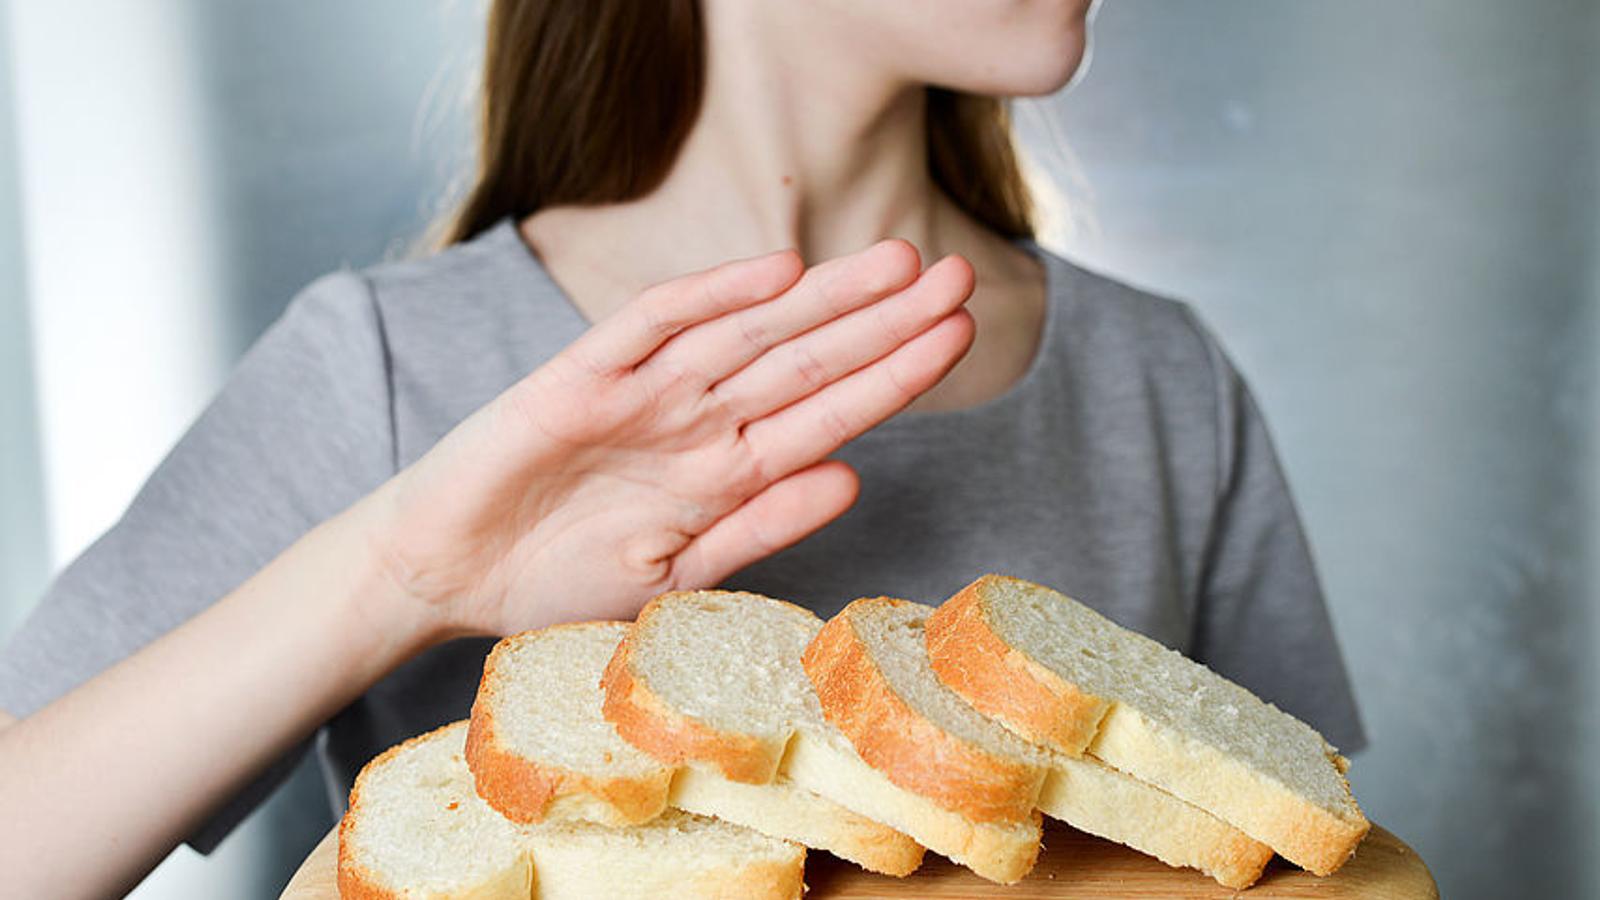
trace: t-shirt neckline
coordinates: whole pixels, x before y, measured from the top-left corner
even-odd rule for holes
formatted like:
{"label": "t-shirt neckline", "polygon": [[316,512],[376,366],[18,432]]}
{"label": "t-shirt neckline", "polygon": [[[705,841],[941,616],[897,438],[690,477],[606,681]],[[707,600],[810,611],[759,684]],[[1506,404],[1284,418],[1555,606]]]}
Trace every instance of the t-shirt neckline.
{"label": "t-shirt neckline", "polygon": [[[886,428],[896,429],[948,423],[963,423],[1001,413],[1020,402],[1037,387],[1051,357],[1062,312],[1055,303],[1055,295],[1060,286],[1054,256],[1043,248],[1031,237],[1012,238],[1013,243],[1035,258],[1043,268],[1045,300],[1044,316],[1036,349],[1022,375],[1002,393],[974,405],[947,410],[905,411],[896,414],[866,434]],[[508,216],[483,233],[482,237],[509,242],[518,261],[559,300],[574,329],[573,339],[593,325],[554,278],[522,236],[514,218]]]}

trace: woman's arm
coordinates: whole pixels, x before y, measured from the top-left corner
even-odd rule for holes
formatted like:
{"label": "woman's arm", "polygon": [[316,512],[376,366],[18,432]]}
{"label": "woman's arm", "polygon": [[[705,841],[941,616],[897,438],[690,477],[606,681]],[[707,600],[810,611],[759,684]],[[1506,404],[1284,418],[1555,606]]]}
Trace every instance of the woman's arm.
{"label": "woman's arm", "polygon": [[973,323],[960,307],[972,289],[972,270],[956,259],[923,270],[909,245],[892,242],[803,271],[792,253],[724,265],[652,289],[457,426],[417,462],[302,537],[249,580],[198,615],[60,699],[0,732],[0,872],[26,896],[100,896],[130,887],[219,802],[400,662],[434,641],[465,634],[504,634],[561,620],[629,615],[661,589],[712,585],[733,571],[802,538],[843,512],[854,498],[854,473],[824,457],[935,385],[970,345]]}
{"label": "woman's arm", "polygon": [[0,874],[17,896],[108,896],[129,890],[215,807],[257,771],[291,747],[431,637],[418,621],[394,621],[402,611],[364,545],[361,505],[319,526],[227,597],[139,652],[41,711],[0,730]]}

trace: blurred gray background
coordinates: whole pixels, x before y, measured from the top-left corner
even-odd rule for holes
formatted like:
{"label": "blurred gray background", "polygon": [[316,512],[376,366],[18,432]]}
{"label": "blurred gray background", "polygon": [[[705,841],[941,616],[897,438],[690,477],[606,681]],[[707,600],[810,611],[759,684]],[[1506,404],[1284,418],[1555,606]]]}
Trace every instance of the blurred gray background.
{"label": "blurred gray background", "polygon": [[[1109,0],[1097,15],[1092,68],[1068,93],[1018,109],[1030,155],[1061,190],[1048,242],[1089,266],[1194,303],[1221,335],[1262,400],[1306,519],[1372,741],[1351,774],[1368,814],[1420,850],[1449,898],[1600,896],[1600,704],[1596,426],[1600,413],[1600,4],[1578,0],[1343,2]],[[477,3],[0,0],[0,519],[0,637],[22,619],[51,574],[106,528],[253,339],[299,287],[323,271],[400,254],[415,241],[470,154],[470,117],[462,102],[481,35]],[[329,822],[318,783],[305,771],[207,861],[180,849],[136,897],[272,896]]]}

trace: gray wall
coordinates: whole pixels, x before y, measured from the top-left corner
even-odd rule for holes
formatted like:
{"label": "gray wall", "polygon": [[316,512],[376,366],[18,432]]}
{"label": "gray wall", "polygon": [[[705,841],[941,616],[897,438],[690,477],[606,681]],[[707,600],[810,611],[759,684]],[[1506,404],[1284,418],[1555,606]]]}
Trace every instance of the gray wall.
{"label": "gray wall", "polygon": [[[1222,335],[1262,399],[1302,505],[1374,744],[1354,768],[1356,791],[1369,812],[1423,852],[1450,898],[1598,894],[1595,774],[1581,764],[1600,755],[1595,667],[1597,553],[1594,424],[1600,417],[1594,361],[1599,344],[1600,14],[1595,3],[1414,0],[1408,3],[1112,0],[1099,14],[1093,69],[1070,94],[1041,105],[1068,143],[1051,149],[1038,116],[1023,115],[1037,153],[1068,189],[1073,230],[1061,243],[1091,265],[1194,302]],[[479,38],[473,1],[360,4],[149,1],[181,26],[198,88],[184,121],[204,138],[194,170],[217,275],[215,342],[233,359],[309,278],[345,262],[364,264],[402,248],[418,231],[468,144],[465,115],[453,103]],[[0,429],[0,629],[31,602],[45,574],[45,510],[26,342],[28,323],[6,66],[0,68]],[[250,891],[270,897],[324,822],[315,781],[300,779],[237,838],[251,846]],[[142,896],[239,896],[246,888],[188,887],[170,880]],[[78,166],[116,166],[115,147],[83,147]],[[154,303],[134,286],[108,303]],[[47,184],[20,200],[50,203]]]}
{"label": "gray wall", "polygon": [[1411,842],[1432,866],[1448,898],[1597,895],[1597,741],[1595,447],[1600,178],[1600,3],[1432,0],[1317,3],[1252,0],[1200,3],[1111,0],[1096,21],[1093,67],[1076,90],[1050,102],[1068,146],[1048,163],[1069,181],[1075,231],[1064,243],[1083,261],[1195,303],[1219,331],[1263,400],[1308,525],[1373,744],[1352,770],[1356,793],[1373,818]]}

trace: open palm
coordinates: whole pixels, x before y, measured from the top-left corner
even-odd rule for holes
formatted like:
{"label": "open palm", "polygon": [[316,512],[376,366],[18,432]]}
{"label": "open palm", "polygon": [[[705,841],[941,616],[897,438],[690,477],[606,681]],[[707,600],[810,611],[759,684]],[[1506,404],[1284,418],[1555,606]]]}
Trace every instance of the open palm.
{"label": "open palm", "polygon": [[972,269],[956,256],[922,271],[914,248],[898,240],[806,270],[792,251],[732,263],[654,286],[461,423],[424,456],[379,490],[387,507],[380,545],[388,571],[409,596],[425,603],[451,632],[504,634],[560,620],[632,616],[646,600],[665,589],[710,586],[734,571],[799,540],[841,514],[857,496],[856,475],[826,455],[903,408],[944,376],[970,345],[974,326],[961,306],[972,290]]}

